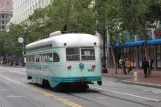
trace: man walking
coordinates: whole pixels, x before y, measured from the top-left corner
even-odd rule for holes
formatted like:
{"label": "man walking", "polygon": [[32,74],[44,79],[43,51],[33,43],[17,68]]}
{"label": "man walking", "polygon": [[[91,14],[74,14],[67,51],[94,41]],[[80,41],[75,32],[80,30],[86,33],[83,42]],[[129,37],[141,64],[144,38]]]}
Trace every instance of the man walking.
{"label": "man walking", "polygon": [[145,57],[142,64],[142,68],[144,69],[144,74],[146,79],[147,77],[147,69],[149,68],[149,64],[147,60],[146,59]]}
{"label": "man walking", "polygon": [[149,65],[148,72],[148,76],[149,78],[151,73],[154,60],[150,57],[149,58],[149,63],[148,61]]}

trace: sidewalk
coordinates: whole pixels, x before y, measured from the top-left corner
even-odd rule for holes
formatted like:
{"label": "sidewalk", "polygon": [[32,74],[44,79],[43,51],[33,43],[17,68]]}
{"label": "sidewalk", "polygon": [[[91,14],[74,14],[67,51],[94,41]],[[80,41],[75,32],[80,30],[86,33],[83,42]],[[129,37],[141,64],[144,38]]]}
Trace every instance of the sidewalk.
{"label": "sidewalk", "polygon": [[0,64],[0,66],[8,67],[21,68],[25,68],[27,66],[15,65],[11,66],[6,64]]}
{"label": "sidewalk", "polygon": [[[135,84],[140,85],[153,87],[157,88],[161,88],[161,71],[158,70],[158,71],[153,70],[151,76],[151,77],[146,78],[144,77],[144,73],[142,69],[134,69],[133,67],[133,69],[130,73],[126,75],[122,72],[120,71],[122,70],[118,69],[117,68],[118,74],[115,74],[115,72],[113,68],[108,68],[108,73],[103,74],[101,75],[107,76],[122,77],[127,77],[127,79],[122,81],[124,83]],[[134,78],[133,73],[136,72],[138,73],[138,76],[137,81],[134,81]]]}

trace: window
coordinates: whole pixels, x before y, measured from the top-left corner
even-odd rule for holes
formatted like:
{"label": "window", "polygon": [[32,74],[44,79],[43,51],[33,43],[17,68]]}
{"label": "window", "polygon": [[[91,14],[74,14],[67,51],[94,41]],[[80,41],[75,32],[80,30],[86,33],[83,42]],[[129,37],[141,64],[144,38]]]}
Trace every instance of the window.
{"label": "window", "polygon": [[80,59],[80,53],[79,48],[66,48],[66,60],[69,61],[79,61]]}
{"label": "window", "polygon": [[52,53],[49,54],[50,58],[49,56],[49,62],[53,62]]}
{"label": "window", "polygon": [[26,59],[27,62],[29,62],[29,56],[27,56]]}
{"label": "window", "polygon": [[2,29],[5,29],[4,25],[3,27],[2,25]]}
{"label": "window", "polygon": [[2,18],[4,18],[4,15],[2,15]]}
{"label": "window", "polygon": [[36,55],[36,62],[40,62],[40,56],[38,55]]}
{"label": "window", "polygon": [[4,20],[2,20],[2,24],[4,24]]}
{"label": "window", "polygon": [[[88,60],[95,60],[95,49],[93,48],[88,48],[90,47],[86,48],[67,48],[66,51],[66,60],[69,61],[73,61]],[[81,52],[81,56],[80,54]]]}
{"label": "window", "polygon": [[44,54],[44,62],[47,62],[47,54]]}
{"label": "window", "polygon": [[50,44],[50,47],[52,47],[52,44]]}
{"label": "window", "polygon": [[53,53],[53,62],[59,62],[60,59],[58,54],[57,53]]}
{"label": "window", "polygon": [[81,51],[81,59],[84,60],[95,60],[95,52],[94,48],[92,49],[93,48],[89,49],[82,48]]}

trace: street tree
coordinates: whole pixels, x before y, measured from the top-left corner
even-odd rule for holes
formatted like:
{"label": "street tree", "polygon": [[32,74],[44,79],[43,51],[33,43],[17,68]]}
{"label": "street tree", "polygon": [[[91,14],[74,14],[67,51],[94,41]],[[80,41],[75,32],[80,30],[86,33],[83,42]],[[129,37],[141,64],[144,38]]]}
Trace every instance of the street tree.
{"label": "street tree", "polygon": [[56,31],[58,30],[63,31],[65,26],[67,25],[68,26],[67,31],[74,31],[88,33],[94,33],[95,25],[95,18],[94,13],[92,9],[92,7],[90,7],[92,0],[83,0],[83,2],[79,0],[53,0],[51,4],[46,7],[47,8],[39,9],[35,10],[34,14],[29,17],[29,20],[31,23],[29,28],[31,32],[30,32],[32,36],[33,39],[31,40],[38,39],[42,39],[45,34],[45,37],[47,37],[51,32]]}
{"label": "street tree", "polygon": [[[96,0],[95,3],[96,17],[97,23],[97,27],[98,31],[102,34],[101,35],[105,36],[106,34],[106,32],[107,30],[110,36],[110,47],[113,60],[114,64],[115,72],[117,75],[117,69],[116,58],[114,52],[114,48],[116,43],[120,41],[118,41],[122,36],[122,32],[123,32],[121,27],[120,27],[122,23],[120,23],[119,10],[119,0]],[[104,38],[105,40],[105,37]],[[105,46],[105,43],[104,44]]]}
{"label": "street tree", "polygon": [[126,30],[131,33],[129,34],[135,36],[135,40],[136,38],[137,40],[138,36],[142,35],[142,36],[145,41],[144,44],[145,42],[145,55],[146,59],[148,56],[148,52],[147,49],[148,51],[147,42],[148,38],[147,31],[149,28],[153,28],[154,27],[152,22],[151,22],[147,16],[147,14],[149,11],[149,0],[120,0],[120,8],[119,10],[121,11],[119,15],[119,16],[121,19],[122,25],[121,27],[125,30]]}

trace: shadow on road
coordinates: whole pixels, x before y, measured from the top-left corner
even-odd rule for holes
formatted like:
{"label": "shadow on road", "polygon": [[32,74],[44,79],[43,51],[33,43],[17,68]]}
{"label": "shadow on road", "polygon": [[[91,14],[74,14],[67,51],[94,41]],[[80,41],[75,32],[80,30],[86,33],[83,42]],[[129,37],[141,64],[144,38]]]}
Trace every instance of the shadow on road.
{"label": "shadow on road", "polygon": [[34,83],[27,83],[33,86],[35,86],[49,91],[53,91],[59,93],[97,93],[101,91],[90,89],[86,89],[86,90],[73,86],[68,86],[62,87],[64,88],[60,91],[56,91],[54,88],[48,87],[44,87],[41,85]]}

